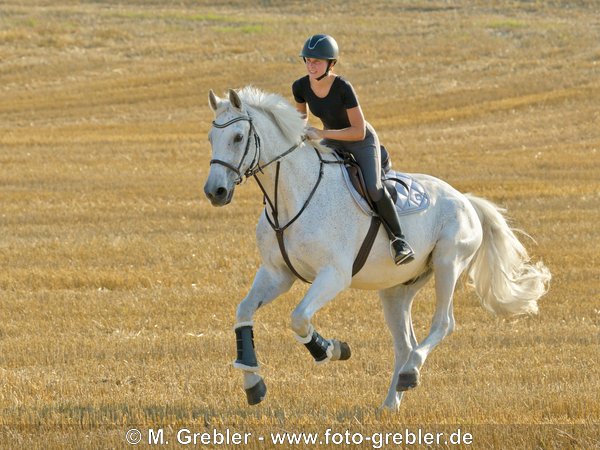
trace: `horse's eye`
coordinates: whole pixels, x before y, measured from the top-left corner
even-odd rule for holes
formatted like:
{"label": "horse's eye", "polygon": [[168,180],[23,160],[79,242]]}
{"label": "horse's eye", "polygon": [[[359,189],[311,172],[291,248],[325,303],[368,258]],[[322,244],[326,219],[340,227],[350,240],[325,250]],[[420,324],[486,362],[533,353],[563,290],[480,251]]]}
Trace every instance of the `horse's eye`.
{"label": "horse's eye", "polygon": [[240,143],[243,139],[244,136],[241,134],[236,134],[234,138],[234,142],[236,143]]}

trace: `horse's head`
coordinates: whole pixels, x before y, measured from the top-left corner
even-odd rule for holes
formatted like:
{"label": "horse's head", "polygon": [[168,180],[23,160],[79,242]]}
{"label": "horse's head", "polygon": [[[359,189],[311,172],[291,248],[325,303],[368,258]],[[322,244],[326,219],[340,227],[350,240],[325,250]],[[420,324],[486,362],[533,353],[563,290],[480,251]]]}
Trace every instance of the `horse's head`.
{"label": "horse's head", "polygon": [[231,201],[236,185],[242,182],[244,178],[258,164],[259,150],[258,137],[254,129],[252,120],[237,93],[233,90],[229,90],[229,101],[217,97],[211,89],[209,93],[209,104],[215,115],[212,128],[209,134],[209,139],[212,149],[211,168],[203,190],[213,206],[225,206]]}

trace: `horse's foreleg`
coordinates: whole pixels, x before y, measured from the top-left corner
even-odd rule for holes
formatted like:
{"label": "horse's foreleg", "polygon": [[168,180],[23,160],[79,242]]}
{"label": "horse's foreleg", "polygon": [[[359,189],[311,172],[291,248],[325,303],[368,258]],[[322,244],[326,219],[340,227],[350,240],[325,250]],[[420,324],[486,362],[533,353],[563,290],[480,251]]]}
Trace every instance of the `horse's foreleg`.
{"label": "horse's foreleg", "polygon": [[259,367],[255,351],[252,317],[258,308],[268,303],[289,290],[294,282],[295,278],[289,274],[268,269],[262,265],[255,277],[251,290],[238,306],[236,314],[236,323],[234,330],[236,335],[237,353],[237,358],[233,366],[243,371],[244,381],[244,388],[246,392],[248,403],[252,405],[260,403],[266,395],[266,387],[262,378],[258,373]]}
{"label": "horse's foreleg", "polygon": [[407,361],[412,350],[416,348],[418,344],[416,336],[414,332],[411,315],[411,308],[414,297],[424,284],[429,280],[431,273],[430,271],[419,278],[417,282],[409,286],[401,285],[379,292],[382,304],[385,320],[394,341],[394,350],[395,358],[393,374],[387,396],[382,406],[383,409],[396,410],[399,408],[403,393],[397,391],[398,378],[402,368]]}
{"label": "horse's foreleg", "polygon": [[350,358],[350,348],[346,343],[335,340],[329,340],[322,337],[311,324],[311,320],[315,313],[335,297],[340,292],[350,285],[350,276],[344,274],[334,267],[329,266],[321,270],[303,299],[292,313],[292,328],[296,335],[296,340],[305,345],[317,363],[323,363],[330,360],[342,360]]}

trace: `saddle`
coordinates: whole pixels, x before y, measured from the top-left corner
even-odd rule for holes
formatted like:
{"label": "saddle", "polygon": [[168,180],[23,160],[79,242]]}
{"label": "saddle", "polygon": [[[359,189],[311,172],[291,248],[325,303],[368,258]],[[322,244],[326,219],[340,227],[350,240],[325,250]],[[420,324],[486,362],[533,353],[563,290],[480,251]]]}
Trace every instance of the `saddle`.
{"label": "saddle", "polygon": [[[367,203],[372,210],[374,210],[374,205],[368,194],[365,181],[360,167],[352,155],[348,153],[337,153],[343,160],[350,182],[356,191]],[[381,177],[384,186],[387,190],[395,204],[398,195],[393,184],[385,179],[385,174],[391,170],[391,162],[389,153],[383,145],[380,145],[381,161],[382,172]]]}
{"label": "saddle", "polygon": [[[382,222],[375,209],[373,201],[369,197],[362,171],[352,155],[336,153],[342,160],[345,170],[342,169],[346,183],[354,199],[364,213],[371,216],[371,224],[357,255],[353,265],[352,276],[358,273],[365,263],[376,238],[380,226]],[[383,185],[388,191],[395,205],[399,215],[408,214],[426,209],[429,205],[429,197],[422,185],[411,176],[390,170],[392,166],[388,152],[383,145],[380,146],[382,167],[381,180]]]}
{"label": "saddle", "polygon": [[[383,185],[387,190],[395,205],[399,215],[404,215],[414,213],[426,209],[429,205],[430,199],[424,187],[410,175],[402,173],[392,170],[391,160],[388,152],[383,145],[380,146],[382,166],[381,180]],[[362,209],[365,214],[372,216],[376,215],[376,213],[373,202],[368,196],[366,186],[362,172],[359,166],[352,155],[336,153],[343,163],[345,170],[342,170],[346,184],[358,206]]]}

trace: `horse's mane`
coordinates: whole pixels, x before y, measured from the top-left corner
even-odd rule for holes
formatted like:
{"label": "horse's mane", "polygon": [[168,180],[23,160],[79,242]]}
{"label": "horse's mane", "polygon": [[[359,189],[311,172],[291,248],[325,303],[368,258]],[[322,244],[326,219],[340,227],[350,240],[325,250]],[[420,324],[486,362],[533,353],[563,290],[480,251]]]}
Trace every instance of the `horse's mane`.
{"label": "horse's mane", "polygon": [[[252,86],[247,86],[237,92],[243,103],[252,108],[260,110],[270,116],[274,122],[286,138],[293,142],[298,142],[305,133],[305,122],[300,113],[284,98],[277,94],[264,92],[259,89]],[[312,142],[313,146],[325,153],[331,152],[330,149],[316,142]]]}
{"label": "horse's mane", "polygon": [[286,138],[292,141],[298,141],[304,133],[304,121],[298,111],[286,100],[280,95],[273,93],[266,93],[252,86],[247,86],[237,93],[245,105],[262,111],[270,116]]}

